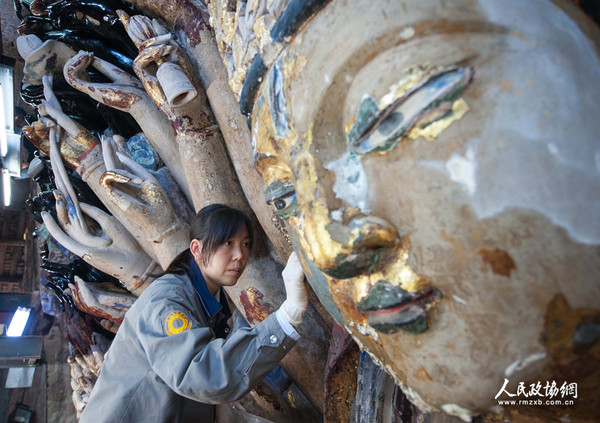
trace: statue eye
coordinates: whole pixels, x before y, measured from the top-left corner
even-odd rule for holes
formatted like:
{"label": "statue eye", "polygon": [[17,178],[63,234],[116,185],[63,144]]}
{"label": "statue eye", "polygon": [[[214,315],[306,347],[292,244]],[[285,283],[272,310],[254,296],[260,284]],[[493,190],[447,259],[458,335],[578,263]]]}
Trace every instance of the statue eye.
{"label": "statue eye", "polygon": [[298,207],[295,191],[285,196],[275,199],[271,202],[275,208],[275,214],[281,218],[285,219],[293,215],[297,215]]}
{"label": "statue eye", "polygon": [[294,185],[290,182],[281,182],[277,181],[266,188],[266,199],[268,204],[272,204],[275,208],[275,214],[281,218],[285,219],[293,215],[296,215],[298,211],[298,207]]}
{"label": "statue eye", "polygon": [[373,98],[367,95],[361,102],[355,123],[348,134],[348,141],[351,149],[355,154],[364,155],[379,151],[386,151],[392,148],[418,123],[423,128],[436,121],[451,117],[453,113],[452,106],[455,101],[459,99],[467,85],[471,82],[474,74],[474,69],[469,67],[450,67],[431,74],[425,74],[422,79],[406,92],[397,98],[381,111]]}
{"label": "statue eye", "polygon": [[287,205],[287,204],[286,200],[282,199],[278,199],[274,201],[274,205],[277,210],[284,210]]}
{"label": "statue eye", "polygon": [[296,201],[296,195],[297,194],[293,193],[292,194],[285,197],[274,200],[273,203],[276,209],[279,211],[285,210],[287,208],[295,201]]}

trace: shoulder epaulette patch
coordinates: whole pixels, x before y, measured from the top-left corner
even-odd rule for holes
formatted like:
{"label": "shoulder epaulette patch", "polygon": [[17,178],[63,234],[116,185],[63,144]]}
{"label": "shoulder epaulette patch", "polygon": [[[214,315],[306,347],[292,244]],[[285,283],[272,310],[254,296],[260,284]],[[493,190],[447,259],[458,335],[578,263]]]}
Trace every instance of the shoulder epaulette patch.
{"label": "shoulder epaulette patch", "polygon": [[165,330],[168,336],[175,335],[183,332],[191,328],[191,321],[185,312],[181,311],[173,311],[168,314],[165,323]]}

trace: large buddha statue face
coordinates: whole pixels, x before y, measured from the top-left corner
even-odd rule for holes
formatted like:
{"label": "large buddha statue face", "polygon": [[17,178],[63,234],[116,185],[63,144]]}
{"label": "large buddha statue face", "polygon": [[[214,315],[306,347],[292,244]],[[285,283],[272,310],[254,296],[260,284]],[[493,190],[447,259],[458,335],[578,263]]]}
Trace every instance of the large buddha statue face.
{"label": "large buddha statue face", "polygon": [[304,262],[310,282],[329,312],[396,378],[412,401],[422,408],[465,416],[497,409],[495,397],[507,377],[509,390],[519,382],[570,379],[582,386],[599,373],[574,364],[584,355],[597,360],[600,353],[595,336],[581,338],[600,323],[598,269],[600,258],[600,118],[600,70],[597,29],[569,5],[545,0],[377,2],[363,1],[332,1],[300,29],[274,62],[264,78],[253,109],[252,128],[256,167],[265,179],[267,200],[274,204]]}

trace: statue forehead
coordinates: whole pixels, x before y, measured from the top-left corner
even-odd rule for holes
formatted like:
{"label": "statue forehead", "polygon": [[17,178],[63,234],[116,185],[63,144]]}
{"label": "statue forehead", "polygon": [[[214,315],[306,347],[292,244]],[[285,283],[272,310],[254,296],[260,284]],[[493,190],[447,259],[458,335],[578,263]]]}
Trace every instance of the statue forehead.
{"label": "statue forehead", "polygon": [[[371,97],[380,112],[405,83],[405,90],[422,82],[417,71],[463,64],[471,66],[475,73],[472,83],[465,90],[465,115],[439,130],[425,135],[440,142],[462,142],[454,161],[435,158],[433,165],[447,168],[452,179],[456,163],[462,169],[474,156],[495,155],[500,166],[494,171],[500,173],[533,155],[550,162],[558,157],[576,167],[595,172],[595,135],[600,129],[600,122],[592,115],[600,108],[599,95],[593,95],[600,72],[598,55],[587,35],[565,12],[546,1],[536,1],[517,7],[520,15],[516,17],[513,10],[485,1],[463,1],[461,13],[450,9],[443,24],[432,22],[432,15],[439,3],[430,1],[411,8],[410,14],[402,13],[398,4],[387,4],[375,11],[369,6],[360,14],[332,3],[331,12],[318,14],[291,43],[271,69],[265,87],[278,88],[278,100],[271,105],[272,125],[289,127],[294,136],[273,136],[268,138],[287,153],[282,158],[285,163],[302,149],[292,148],[295,142],[312,143],[311,152],[325,167],[341,165],[340,156],[348,147],[348,133],[357,120],[366,97]],[[508,207],[530,207],[545,213],[532,185],[525,191],[516,179],[514,184],[501,192],[476,196],[470,205],[484,218]],[[576,238],[589,241],[589,224],[576,225],[569,215],[552,213],[550,218],[568,226]],[[565,179],[594,191],[595,182],[582,180],[571,172],[562,172]],[[457,176],[460,186],[472,191],[476,180]],[[524,175],[530,180],[545,180],[544,168]],[[360,20],[360,34],[344,23]],[[487,139],[494,139],[506,145],[492,147]],[[376,165],[394,167],[392,159]],[[580,148],[574,149],[569,145],[575,138]],[[551,201],[547,208],[553,208],[557,201]]]}
{"label": "statue forehead", "polygon": [[[581,74],[581,69],[593,69],[598,67],[597,57],[589,56],[590,40],[566,13],[547,1],[537,0],[524,5],[519,2],[502,7],[491,1],[463,1],[451,8],[441,6],[440,1],[427,1],[411,6],[409,14],[398,2],[382,3],[378,9],[371,5],[358,13],[359,3],[350,8],[333,1],[327,13],[318,13],[290,43],[282,57],[281,76],[283,85],[289,87],[286,93],[289,110],[300,132],[306,133],[311,122],[322,118],[323,109],[330,105],[344,110],[344,124],[352,119],[363,95],[370,94],[377,98],[384,96],[393,84],[410,68],[428,62],[439,65],[483,58],[504,66],[496,76],[511,70],[513,63],[527,63],[543,69],[542,78],[551,78],[574,69],[580,70],[574,79],[588,82],[594,75]],[[524,80],[527,75],[520,73],[508,77]],[[444,20],[438,19],[442,11]]]}

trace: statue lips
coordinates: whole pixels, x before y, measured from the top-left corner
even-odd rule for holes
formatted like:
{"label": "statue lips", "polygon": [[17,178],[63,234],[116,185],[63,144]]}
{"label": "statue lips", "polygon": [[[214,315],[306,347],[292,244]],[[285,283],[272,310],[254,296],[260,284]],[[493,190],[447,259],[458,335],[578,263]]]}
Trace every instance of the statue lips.
{"label": "statue lips", "polygon": [[357,310],[368,312],[368,323],[378,331],[386,334],[393,333],[401,329],[410,333],[417,334],[426,330],[428,326],[427,317],[427,312],[431,307],[441,296],[440,292],[434,289],[410,293],[399,287],[380,280],[371,290],[356,306]]}
{"label": "statue lips", "polygon": [[432,289],[425,292],[419,295],[411,302],[393,308],[369,312],[368,323],[379,332],[386,333],[391,333],[395,332],[399,329],[415,334],[420,333],[427,329],[427,312],[430,306],[439,296],[438,292]]}

